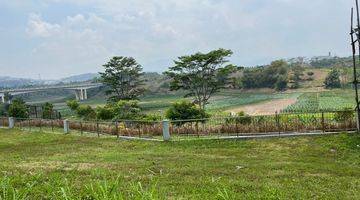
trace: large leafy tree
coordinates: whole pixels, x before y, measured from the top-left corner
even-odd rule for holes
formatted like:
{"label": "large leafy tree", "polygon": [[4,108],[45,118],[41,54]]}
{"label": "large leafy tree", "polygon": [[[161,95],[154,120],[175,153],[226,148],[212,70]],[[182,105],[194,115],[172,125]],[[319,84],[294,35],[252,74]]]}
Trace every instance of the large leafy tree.
{"label": "large leafy tree", "polygon": [[174,66],[169,68],[169,69],[165,74],[172,78],[170,89],[173,90],[177,90],[182,89],[188,92],[185,97],[193,96],[195,99],[194,103],[198,105],[201,109],[205,109],[211,96],[218,91],[226,86],[229,80],[229,76],[235,69],[234,65],[228,64],[227,58],[232,55],[232,51],[224,49],[220,49],[205,53],[197,53],[192,55],[179,57]]}
{"label": "large leafy tree", "polygon": [[106,94],[110,96],[109,101],[116,102],[120,100],[129,100],[136,99],[144,92],[143,85],[143,81],[141,77],[143,74],[141,65],[137,63],[135,59],[131,57],[113,57],[109,62],[104,65],[105,71],[104,73],[100,73],[101,77],[101,81],[107,86]]}
{"label": "large leafy tree", "polygon": [[340,76],[340,72],[336,69],[332,69],[334,70],[331,70],[325,80],[324,85],[325,83],[325,88],[340,88],[341,86]]}

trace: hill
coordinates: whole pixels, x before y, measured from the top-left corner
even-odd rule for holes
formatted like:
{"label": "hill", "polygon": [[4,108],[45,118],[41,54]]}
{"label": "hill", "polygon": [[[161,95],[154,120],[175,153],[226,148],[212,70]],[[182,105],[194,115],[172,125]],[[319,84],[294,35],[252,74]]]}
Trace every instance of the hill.
{"label": "hill", "polygon": [[0,76],[0,88],[13,88],[25,86],[34,85],[39,85],[44,84],[44,81],[37,80],[33,79],[17,78],[5,76]]}
{"label": "hill", "polygon": [[65,83],[78,82],[84,82],[92,80],[95,78],[99,77],[99,74],[97,73],[86,73],[84,74],[76,75],[60,79],[60,80],[57,81]]}

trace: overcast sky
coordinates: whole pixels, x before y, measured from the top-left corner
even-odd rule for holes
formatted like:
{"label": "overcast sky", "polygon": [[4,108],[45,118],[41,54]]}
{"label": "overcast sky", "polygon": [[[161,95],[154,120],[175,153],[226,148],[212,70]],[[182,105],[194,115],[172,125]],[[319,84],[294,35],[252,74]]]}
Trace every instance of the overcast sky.
{"label": "overcast sky", "polygon": [[129,56],[136,58],[146,71],[155,71],[162,72],[179,56],[189,54],[200,51],[205,52],[218,48],[227,48],[233,50],[234,54],[231,60],[234,64],[247,66],[263,64],[267,63],[274,59],[301,56],[325,55],[330,51],[339,56],[345,56],[350,55],[349,40],[349,25],[350,9],[354,0],[0,0],[0,76],[9,76],[35,78],[41,75],[42,79],[52,79],[82,73],[97,72],[102,70],[102,65],[111,57],[116,55]]}

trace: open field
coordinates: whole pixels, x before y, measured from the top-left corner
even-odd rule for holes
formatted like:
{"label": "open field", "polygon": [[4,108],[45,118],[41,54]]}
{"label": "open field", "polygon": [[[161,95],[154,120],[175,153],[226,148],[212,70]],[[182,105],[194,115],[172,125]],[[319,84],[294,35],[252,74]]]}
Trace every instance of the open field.
{"label": "open field", "polygon": [[165,143],[155,142],[125,141],[114,141],[114,139],[81,137],[68,135],[19,132],[21,131],[0,129],[0,199],[41,199],[163,199],[321,199],[360,199],[360,136],[353,134],[344,134],[329,136],[306,137],[242,141],[238,140],[228,141],[189,141]]}

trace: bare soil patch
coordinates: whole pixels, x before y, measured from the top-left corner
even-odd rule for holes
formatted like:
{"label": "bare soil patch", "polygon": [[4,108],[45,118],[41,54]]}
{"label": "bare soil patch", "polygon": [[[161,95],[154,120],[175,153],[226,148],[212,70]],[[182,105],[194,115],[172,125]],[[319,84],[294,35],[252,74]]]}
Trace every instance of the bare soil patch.
{"label": "bare soil patch", "polygon": [[297,99],[296,98],[292,98],[290,99],[278,99],[260,103],[242,106],[228,110],[229,112],[233,112],[237,113],[238,112],[243,111],[247,114],[252,116],[267,115],[271,115],[276,113],[274,112],[278,112],[295,103],[296,103]]}

